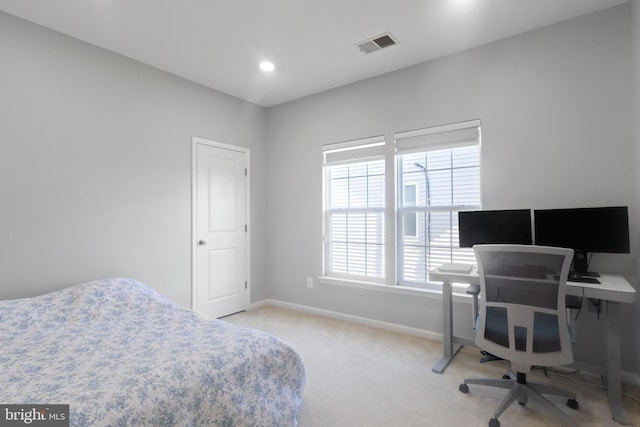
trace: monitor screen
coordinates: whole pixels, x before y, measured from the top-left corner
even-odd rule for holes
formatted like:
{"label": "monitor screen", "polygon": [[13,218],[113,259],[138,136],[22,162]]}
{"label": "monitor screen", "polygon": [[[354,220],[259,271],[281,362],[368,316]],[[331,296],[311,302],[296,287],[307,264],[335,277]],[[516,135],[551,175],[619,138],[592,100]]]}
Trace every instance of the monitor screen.
{"label": "monitor screen", "polygon": [[469,247],[478,244],[532,244],[531,217],[531,213],[529,209],[519,209],[515,210],[496,210],[474,211],[461,211],[458,213],[459,235],[459,247]]}
{"label": "monitor screen", "polygon": [[585,208],[538,210],[534,211],[535,244],[540,245],[564,247],[573,249],[577,252],[630,253],[628,215],[627,206],[620,207],[601,207]]}

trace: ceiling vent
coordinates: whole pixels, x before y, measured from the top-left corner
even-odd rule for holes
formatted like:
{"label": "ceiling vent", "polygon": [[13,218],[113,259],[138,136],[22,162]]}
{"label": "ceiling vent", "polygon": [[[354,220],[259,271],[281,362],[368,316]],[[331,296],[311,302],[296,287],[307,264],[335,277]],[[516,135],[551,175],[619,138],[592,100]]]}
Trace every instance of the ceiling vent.
{"label": "ceiling vent", "polygon": [[394,45],[398,43],[394,36],[389,32],[386,33],[356,44],[355,46],[363,53],[368,54]]}

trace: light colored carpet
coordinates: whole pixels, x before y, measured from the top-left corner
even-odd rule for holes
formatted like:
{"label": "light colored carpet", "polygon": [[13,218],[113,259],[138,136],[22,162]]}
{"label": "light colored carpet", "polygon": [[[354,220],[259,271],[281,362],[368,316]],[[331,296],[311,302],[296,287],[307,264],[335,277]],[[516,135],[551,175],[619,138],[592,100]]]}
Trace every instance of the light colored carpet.
{"label": "light colored carpet", "polygon": [[[301,355],[306,371],[306,383],[299,427],[346,427],[471,426],[485,426],[507,391],[481,386],[470,385],[470,394],[458,392],[458,386],[465,377],[501,377],[508,368],[508,363],[503,361],[480,364],[478,348],[463,348],[443,374],[432,373],[431,368],[441,355],[443,345],[439,342],[301,312],[269,306],[227,317],[225,321],[268,332],[290,345]],[[551,400],[581,426],[620,426],[612,420],[604,390],[588,384],[598,384],[598,378],[586,374],[554,375],[547,378],[537,369],[528,376],[528,381],[552,384],[576,393],[580,407],[577,411],[567,408],[561,398]],[[502,427],[547,427],[561,424],[534,401],[524,406],[513,404],[500,418]],[[635,426],[640,426],[640,403],[626,396],[623,401]],[[626,391],[636,396],[640,395],[638,387],[632,387]]]}

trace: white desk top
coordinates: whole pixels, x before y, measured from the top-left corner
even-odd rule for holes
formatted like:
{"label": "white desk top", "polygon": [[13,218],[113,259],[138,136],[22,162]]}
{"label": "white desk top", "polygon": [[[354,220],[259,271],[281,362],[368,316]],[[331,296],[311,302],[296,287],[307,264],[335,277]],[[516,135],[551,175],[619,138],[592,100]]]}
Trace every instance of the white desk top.
{"label": "white desk top", "polygon": [[[599,284],[568,281],[566,291],[567,295],[572,295],[618,302],[633,303],[636,298],[636,291],[623,276],[603,274],[598,279],[601,283]],[[442,271],[435,269],[430,270],[429,274],[431,280],[435,281],[474,284],[479,284],[479,278],[477,268],[474,267],[469,273]]]}

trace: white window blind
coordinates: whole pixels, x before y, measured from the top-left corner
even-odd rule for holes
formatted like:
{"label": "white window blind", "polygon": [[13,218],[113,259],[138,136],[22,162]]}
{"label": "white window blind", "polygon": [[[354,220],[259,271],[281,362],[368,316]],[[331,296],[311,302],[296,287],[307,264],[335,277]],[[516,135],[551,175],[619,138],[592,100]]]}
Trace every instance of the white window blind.
{"label": "white window blind", "polygon": [[[470,249],[459,249],[457,211],[480,208],[480,125],[479,120],[395,134],[398,185],[397,206],[397,240],[398,256],[397,263],[398,279],[400,283],[428,283],[428,271],[444,263],[454,262],[475,263],[474,255]],[[402,193],[410,189],[417,194],[408,196]]]}
{"label": "white window blind", "polygon": [[324,275],[350,278],[383,281],[385,277],[385,247],[384,243],[385,227],[385,180],[384,137],[376,137],[360,140],[323,146],[325,183],[324,212]]}

